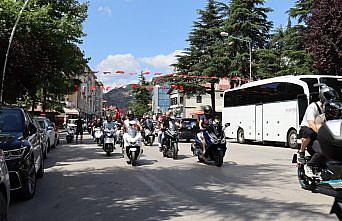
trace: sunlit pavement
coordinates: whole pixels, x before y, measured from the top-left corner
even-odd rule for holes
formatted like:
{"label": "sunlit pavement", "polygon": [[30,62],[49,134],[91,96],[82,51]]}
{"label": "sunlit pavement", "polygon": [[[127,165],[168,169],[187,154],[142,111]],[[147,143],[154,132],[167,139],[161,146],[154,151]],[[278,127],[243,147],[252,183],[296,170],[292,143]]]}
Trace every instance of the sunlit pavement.
{"label": "sunlit pavement", "polygon": [[112,220],[252,220],[336,220],[334,216],[328,214],[333,201],[332,198],[302,190],[299,186],[296,175],[296,167],[291,164],[293,150],[280,147],[249,145],[230,144],[223,168],[199,164],[190,151],[190,144],[181,144],[179,159],[175,160],[162,157],[157,146],[145,147],[143,157],[136,168],[132,168],[121,156],[121,151],[117,149],[111,157],[106,157],[102,149],[93,143],[87,134],[84,144],[76,144],[66,145],[64,141],[57,149],[51,151],[45,164],[46,170],[44,178],[39,180],[35,197],[29,201],[16,201],[11,203],[9,214],[9,221],[15,221],[80,220],[85,221]]}

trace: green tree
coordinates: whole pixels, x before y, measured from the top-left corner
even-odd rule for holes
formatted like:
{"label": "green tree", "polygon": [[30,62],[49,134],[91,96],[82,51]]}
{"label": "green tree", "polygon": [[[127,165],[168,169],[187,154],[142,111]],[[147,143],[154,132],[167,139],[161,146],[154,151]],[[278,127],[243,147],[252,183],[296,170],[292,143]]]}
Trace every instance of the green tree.
{"label": "green tree", "polygon": [[[272,26],[272,22],[268,21],[267,13],[272,11],[272,9],[264,6],[265,0],[231,0],[229,7],[230,11],[228,19],[224,23],[224,30],[231,36],[251,41],[251,45],[254,50],[265,49],[270,36],[269,32]],[[248,78],[249,74],[249,46],[247,42],[235,40],[231,38],[226,39],[231,43],[231,47],[229,49],[229,55],[232,59],[231,64],[231,76],[236,76]],[[254,79],[259,77],[253,74]],[[252,57],[256,57],[255,51]],[[254,65],[253,69],[255,69]]]}
{"label": "green tree", "polygon": [[288,10],[290,16],[294,18],[297,18],[299,23],[303,23],[301,22],[307,23],[307,21],[310,15],[312,10],[311,10],[313,2],[313,0],[297,0],[294,7],[290,8],[289,12]]}
{"label": "green tree", "polygon": [[[82,4],[75,0],[66,0],[62,1],[48,0],[31,0],[21,19],[17,29],[12,47],[10,52],[6,77],[4,95],[5,101],[12,103],[18,98],[29,97],[33,100],[33,104],[37,101],[43,102],[43,107],[47,107],[51,100],[57,100],[67,93],[66,89],[70,81],[77,77],[78,74],[83,74],[87,61],[77,45],[82,43],[81,39],[84,35],[82,25],[87,16],[87,4]],[[0,35],[0,61],[2,66],[4,62],[4,57],[12,27],[22,5],[23,1],[4,0],[0,2]]]}
{"label": "green tree", "polygon": [[342,71],[342,21],[342,0],[314,0],[312,8],[312,15],[308,19],[308,27],[305,33],[305,37],[309,51],[313,53],[315,68],[316,66],[321,74],[336,75],[341,75]]}
{"label": "green tree", "polygon": [[139,77],[139,84],[134,88],[132,88],[133,96],[134,96],[134,100],[133,102],[129,104],[129,108],[134,111],[135,115],[139,117],[141,117],[150,110],[149,106],[150,100],[149,84],[147,82],[142,72]]}
{"label": "green tree", "polygon": [[216,77],[228,76],[229,60],[225,53],[225,46],[220,35],[222,30],[223,22],[229,11],[226,5],[213,0],[208,0],[206,7],[202,10],[198,10],[199,18],[193,23],[193,29],[189,35],[188,41],[190,46],[185,51],[184,55],[178,57],[178,62],[175,66],[180,73],[184,73],[191,76],[206,76],[207,78],[181,78],[174,77],[173,82],[177,82],[178,85],[183,85],[186,94],[190,95],[193,94],[209,93],[202,85],[207,82],[211,82],[211,87],[210,92],[211,96],[212,106],[215,112],[215,90],[214,85],[217,81]]}

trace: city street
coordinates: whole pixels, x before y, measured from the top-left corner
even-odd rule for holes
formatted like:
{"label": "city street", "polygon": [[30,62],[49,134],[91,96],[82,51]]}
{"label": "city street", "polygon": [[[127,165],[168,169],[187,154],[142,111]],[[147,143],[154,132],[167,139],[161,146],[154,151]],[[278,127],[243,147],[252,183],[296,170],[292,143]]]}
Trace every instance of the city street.
{"label": "city street", "polygon": [[70,221],[79,220],[85,221],[104,220],[297,220],[336,220],[335,216],[329,214],[333,199],[323,195],[315,194],[302,190],[299,186],[296,175],[296,167],[290,163],[294,150],[279,147],[251,145],[229,144],[229,148],[222,168],[197,163],[190,151],[190,144],[181,144],[178,160],[163,158],[157,147],[146,147],[144,155],[138,166],[134,168],[126,163],[118,150],[110,157],[106,157],[104,152],[86,136],[87,140],[82,144],[65,145],[65,141],[56,149],[51,151],[46,162],[46,172],[44,178],[39,180],[35,197],[28,201],[16,201],[11,203],[9,214],[9,220],[14,221],[39,220],[66,220]]}

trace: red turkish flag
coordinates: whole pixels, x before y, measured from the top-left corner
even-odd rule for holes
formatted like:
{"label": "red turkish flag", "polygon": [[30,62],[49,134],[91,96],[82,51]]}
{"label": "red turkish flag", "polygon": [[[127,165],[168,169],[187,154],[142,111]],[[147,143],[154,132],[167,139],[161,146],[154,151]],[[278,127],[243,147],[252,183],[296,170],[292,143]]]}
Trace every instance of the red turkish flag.
{"label": "red turkish flag", "polygon": [[181,91],[184,91],[184,86],[182,85],[180,85],[179,88]]}
{"label": "red turkish flag", "polygon": [[136,84],[132,84],[132,89],[136,89],[137,87],[137,85]]}
{"label": "red turkish flag", "polygon": [[117,70],[116,73],[119,74],[124,74],[125,72],[121,70]]}
{"label": "red turkish flag", "polygon": [[91,86],[91,90],[94,91],[96,90],[96,86]]}
{"label": "red turkish flag", "polygon": [[107,86],[106,89],[106,91],[109,91],[111,87],[109,86]]}
{"label": "red turkish flag", "polygon": [[142,73],[144,75],[148,75],[152,72],[147,71]]}

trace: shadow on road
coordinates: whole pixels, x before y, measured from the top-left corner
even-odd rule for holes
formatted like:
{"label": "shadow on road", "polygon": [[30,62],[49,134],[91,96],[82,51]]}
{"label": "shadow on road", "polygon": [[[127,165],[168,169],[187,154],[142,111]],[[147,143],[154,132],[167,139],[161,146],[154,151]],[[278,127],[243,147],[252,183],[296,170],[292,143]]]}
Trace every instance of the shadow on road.
{"label": "shadow on road", "polygon": [[[58,169],[59,163],[66,165],[70,162],[106,158],[101,149],[87,148],[76,145],[67,145],[57,149],[58,155],[51,156],[47,163],[49,167],[54,167],[39,184],[35,198],[29,201],[13,203],[10,209],[10,220],[14,221],[31,220],[66,220],[70,221],[79,220],[85,221],[102,220],[137,220],[141,221],[162,220],[168,220],[182,217],[186,214],[204,220],[212,218],[224,220],[279,220],[279,217],[304,217],[308,220],[325,220],[326,215],[317,210],[317,206],[310,205],[310,201],[306,203],[286,202],[269,198],[267,190],[274,188],[282,189],[272,182],[276,180],[286,184],[288,181],[286,177],[282,178],[279,174],[282,174],[284,165],[265,164],[257,165],[239,165],[234,162],[226,162],[221,169],[214,166],[204,166],[199,164],[164,167],[112,167],[100,169],[88,169],[72,171]],[[240,190],[255,189],[262,186],[258,196],[252,196]],[[140,160],[141,165],[153,165],[157,160]]]}

